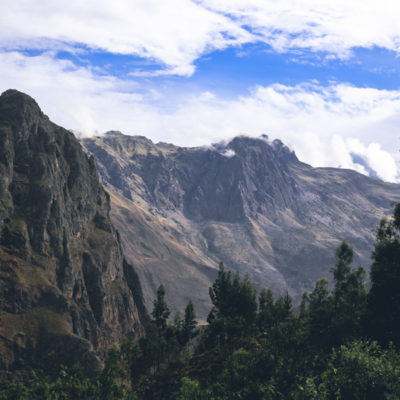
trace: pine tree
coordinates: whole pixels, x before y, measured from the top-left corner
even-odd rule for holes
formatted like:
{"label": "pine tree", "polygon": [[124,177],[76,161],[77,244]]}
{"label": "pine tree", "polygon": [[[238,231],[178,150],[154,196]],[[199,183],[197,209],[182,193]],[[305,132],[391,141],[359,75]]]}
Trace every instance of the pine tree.
{"label": "pine tree", "polygon": [[332,270],[335,284],[335,297],[338,299],[342,298],[344,293],[346,289],[346,282],[349,275],[351,271],[351,264],[353,260],[353,249],[346,243],[348,242],[343,241],[340,246],[336,249],[335,256],[336,261],[335,266]]}
{"label": "pine tree", "polygon": [[336,250],[335,255],[336,262],[335,266],[332,270],[334,277],[333,306],[332,329],[333,329],[332,336],[334,340],[333,345],[343,344],[346,340],[357,338],[361,333],[362,324],[365,314],[366,302],[367,294],[365,286],[365,272],[362,267],[352,270],[351,265],[353,258],[353,249],[344,240]]}
{"label": "pine tree", "polygon": [[196,316],[193,303],[190,299],[185,309],[185,313],[181,332],[182,332],[181,337],[181,343],[183,346],[187,344],[196,334],[194,331],[197,325]]}
{"label": "pine tree", "polygon": [[375,338],[385,345],[391,341],[400,346],[400,241],[400,203],[396,205],[392,220],[382,219],[377,231],[377,237],[373,255],[373,263],[371,269],[371,288],[368,297],[368,319],[369,333]]}
{"label": "pine tree", "polygon": [[314,290],[307,297],[309,304],[309,321],[310,343],[314,346],[330,349],[331,344],[332,309],[332,296],[328,286],[328,282],[326,278],[322,278],[316,282]]}
{"label": "pine tree", "polygon": [[122,398],[122,390],[117,381],[118,376],[121,372],[120,369],[120,365],[121,353],[119,348],[114,345],[107,352],[104,364],[104,369],[99,379],[100,389],[100,400],[111,400],[118,399]]}
{"label": "pine tree", "polygon": [[227,316],[230,314],[229,310],[231,307],[232,279],[230,271],[225,271],[224,263],[220,262],[218,275],[215,281],[212,286],[209,290],[209,293],[213,306],[209,314],[207,321],[210,323],[217,318],[221,316]]}
{"label": "pine tree", "polygon": [[167,304],[165,300],[165,287],[161,284],[157,290],[157,297],[154,303],[154,307],[152,313],[153,321],[157,328],[162,331],[166,329],[167,323],[168,318],[170,314],[170,311]]}
{"label": "pine tree", "polygon": [[156,334],[156,347],[155,370],[159,369],[161,360],[163,359],[164,354],[164,350],[166,346],[166,342],[167,322],[170,312],[167,304],[165,300],[165,287],[161,284],[158,288],[157,293],[157,297],[154,303],[154,307],[152,313],[153,320],[152,321],[152,325],[155,326]]}
{"label": "pine tree", "polygon": [[223,263],[220,263],[220,269],[216,280],[210,290],[210,296],[213,306],[211,311],[208,316],[207,320],[209,323],[208,336],[211,342],[222,344],[227,342],[231,342],[233,338],[237,338],[246,335],[254,329],[256,320],[257,307],[256,292],[247,275],[242,282],[238,273],[232,278],[231,272],[226,272]]}
{"label": "pine tree", "polygon": [[262,289],[259,298],[258,326],[260,332],[265,332],[273,326],[275,317],[274,319],[275,310],[273,296],[271,289]]}

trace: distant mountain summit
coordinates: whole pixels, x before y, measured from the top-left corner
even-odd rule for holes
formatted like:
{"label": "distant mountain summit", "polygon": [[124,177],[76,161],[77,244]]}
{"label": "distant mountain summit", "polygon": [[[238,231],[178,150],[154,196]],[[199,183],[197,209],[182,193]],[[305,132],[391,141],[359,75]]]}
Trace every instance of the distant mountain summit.
{"label": "distant mountain summit", "polygon": [[141,280],[147,305],[151,305],[155,290],[159,283],[165,283],[169,301],[178,309],[182,309],[189,298],[193,299],[200,314],[204,317],[209,308],[208,288],[215,277],[219,260],[229,268],[249,275],[258,288],[271,287],[277,292],[288,291],[298,301],[303,291],[311,289],[316,279],[329,274],[335,248],[343,238],[355,247],[356,262],[368,267],[377,223],[382,216],[392,212],[391,202],[400,200],[400,186],[368,177],[351,170],[328,168],[314,168],[299,161],[294,153],[279,140],[271,141],[265,136],[259,138],[237,137],[229,142],[194,148],[184,148],[165,143],[156,144],[142,136],[129,136],[116,132],[109,132],[103,136],[81,140],[82,144],[94,156],[101,179],[111,196],[112,218],[119,231],[128,260],[135,265]]}
{"label": "distant mountain summit", "polygon": [[52,123],[32,98],[15,90],[7,90],[0,97],[0,369],[9,369],[19,358],[50,369],[52,364],[73,364],[78,361],[89,368],[96,368],[102,355],[112,343],[118,342],[128,335],[140,335],[147,317],[142,303],[141,290],[135,271],[124,259],[118,235],[109,217],[109,197],[99,182],[93,158],[89,159],[72,133]]}

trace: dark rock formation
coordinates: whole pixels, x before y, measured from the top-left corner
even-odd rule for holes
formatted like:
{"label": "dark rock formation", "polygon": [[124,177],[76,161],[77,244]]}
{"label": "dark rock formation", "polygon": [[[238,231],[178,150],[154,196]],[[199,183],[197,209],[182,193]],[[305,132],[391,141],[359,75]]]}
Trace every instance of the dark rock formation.
{"label": "dark rock formation", "polygon": [[52,362],[66,364],[80,361],[93,369],[110,344],[121,341],[125,336],[141,334],[147,316],[141,298],[141,290],[135,271],[124,259],[118,235],[109,218],[109,197],[99,182],[93,158],[87,158],[73,134],[49,121],[32,98],[15,90],[7,90],[0,98],[0,369],[7,369],[20,357],[50,366]]}
{"label": "dark rock formation", "polygon": [[101,137],[82,140],[87,150],[95,157],[101,179],[111,194],[113,220],[119,230],[128,260],[135,265],[142,283],[147,304],[150,305],[159,282],[165,283],[168,301],[181,311],[189,298],[193,299],[200,315],[204,317],[209,309],[208,289],[216,274],[215,268],[222,259],[229,268],[248,274],[259,288],[268,286],[281,293],[287,289],[298,302],[304,290],[311,290],[316,280],[323,276],[329,277],[335,248],[343,238],[355,247],[356,263],[361,263],[368,269],[376,225],[380,218],[392,211],[391,201],[400,201],[400,186],[383,182],[349,170],[329,168],[313,168],[299,161],[294,153],[278,140],[272,142],[266,137],[257,138],[238,137],[229,142],[201,148],[182,148],[166,143],[155,144],[143,137],[122,135],[118,132],[110,132]]}

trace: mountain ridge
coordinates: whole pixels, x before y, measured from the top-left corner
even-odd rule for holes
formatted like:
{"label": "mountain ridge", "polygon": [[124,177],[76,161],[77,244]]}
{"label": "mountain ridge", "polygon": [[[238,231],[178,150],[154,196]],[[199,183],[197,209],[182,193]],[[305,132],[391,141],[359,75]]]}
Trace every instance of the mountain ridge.
{"label": "mountain ridge", "polygon": [[[170,275],[173,270],[178,281],[180,274],[192,275],[193,281],[185,277],[188,288],[181,293],[169,296],[169,301],[179,310],[192,295],[201,304],[199,313],[204,316],[209,303],[205,297],[198,297],[197,292],[206,293],[219,261],[224,261],[229,268],[249,275],[252,280],[258,283],[258,289],[268,285],[278,293],[287,290],[298,302],[304,290],[311,290],[316,279],[327,275],[333,262],[333,250],[345,238],[356,248],[356,262],[369,266],[369,256],[373,243],[375,227],[382,216],[391,212],[391,202],[400,200],[400,186],[373,179],[350,170],[330,168],[314,168],[298,160],[297,155],[279,140],[269,141],[267,137],[253,138],[244,136],[236,137],[229,142],[194,148],[186,148],[164,143],[155,143],[142,136],[131,136],[110,132],[102,137],[81,139],[82,143],[95,158],[100,177],[112,197],[112,217],[120,233],[128,259],[141,259],[138,269],[148,307],[158,283],[165,283],[174,293],[179,286]],[[192,259],[185,259],[180,267],[174,267],[167,250],[159,245],[152,255],[144,248],[150,243],[130,243],[129,238],[135,231],[134,224],[130,224],[138,213],[146,213],[148,225],[144,222],[140,228],[142,232],[155,231],[160,243],[168,243],[166,229],[183,248],[193,254]]]}
{"label": "mountain ridge", "polygon": [[109,218],[110,206],[109,197],[99,182],[94,160],[83,153],[81,146],[72,133],[52,123],[31,97],[15,90],[7,90],[0,97],[0,215],[0,370],[12,368],[20,358],[47,368],[60,363],[72,365],[79,360],[89,370],[96,371],[110,344],[121,341],[128,335],[140,335],[148,318],[141,300],[141,290],[135,271],[125,260],[117,233]]}

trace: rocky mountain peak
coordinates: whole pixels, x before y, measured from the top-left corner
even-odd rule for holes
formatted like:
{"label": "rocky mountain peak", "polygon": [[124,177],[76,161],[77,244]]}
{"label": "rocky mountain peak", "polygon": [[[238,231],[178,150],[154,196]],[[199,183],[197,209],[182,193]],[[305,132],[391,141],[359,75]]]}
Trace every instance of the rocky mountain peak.
{"label": "rocky mountain peak", "polygon": [[[127,136],[113,136],[113,147],[107,138],[87,138],[81,142],[95,157],[98,170],[112,197],[114,221],[117,225],[130,260],[139,259],[139,274],[143,283],[147,304],[151,305],[158,283],[164,283],[172,303],[182,309],[189,298],[194,300],[203,316],[208,308],[207,295],[201,297],[200,292],[206,293],[215,275],[215,268],[221,260],[230,268],[250,275],[259,288],[270,287],[277,292],[287,290],[298,300],[305,290],[310,290],[317,279],[330,274],[335,246],[344,238],[356,248],[356,261],[368,266],[376,224],[381,216],[391,212],[391,202],[400,200],[400,187],[372,179],[352,171],[330,168],[314,168],[299,161],[294,152],[279,140],[271,140],[265,135],[258,138],[239,136],[227,142],[221,142],[207,146],[188,148],[162,143],[155,144],[147,139]],[[146,240],[131,239],[139,232]]]}
{"label": "rocky mountain peak", "polygon": [[227,147],[235,151],[238,155],[251,154],[255,152],[262,152],[269,156],[267,157],[281,159],[285,162],[299,162],[296,155],[294,151],[290,150],[281,140],[277,139],[271,141],[267,135],[262,135],[259,137],[251,137],[242,135],[234,138],[227,144]]}
{"label": "rocky mountain peak", "polygon": [[28,123],[43,117],[44,116],[39,106],[33,98],[26,94],[13,89],[9,89],[2,93],[0,97],[0,111],[3,119],[8,121],[12,124]]}
{"label": "rocky mountain peak", "polygon": [[[109,217],[110,206],[109,197],[99,182],[93,158],[88,158],[72,133],[54,124],[45,116],[32,98],[15,90],[4,92],[0,99],[0,301],[1,307],[0,330],[0,369],[11,365],[18,357],[45,359],[59,356],[72,363],[86,358],[95,362],[97,356],[102,356],[111,343],[120,341],[125,335],[141,333],[146,316],[141,297],[141,290],[134,270],[124,259],[118,235]],[[21,342],[21,332],[26,334]]]}
{"label": "rocky mountain peak", "polygon": [[124,136],[122,132],[115,130],[110,130],[112,131],[108,131],[103,134],[106,136]]}

